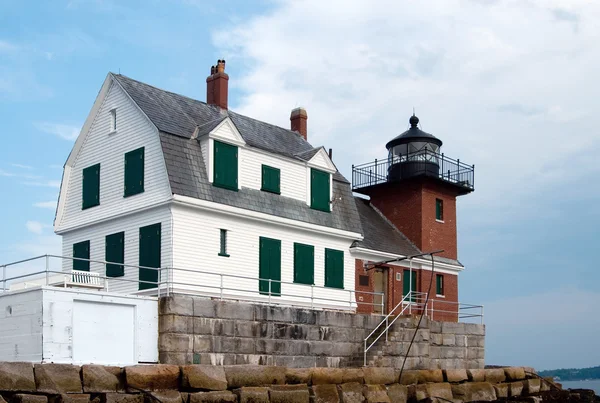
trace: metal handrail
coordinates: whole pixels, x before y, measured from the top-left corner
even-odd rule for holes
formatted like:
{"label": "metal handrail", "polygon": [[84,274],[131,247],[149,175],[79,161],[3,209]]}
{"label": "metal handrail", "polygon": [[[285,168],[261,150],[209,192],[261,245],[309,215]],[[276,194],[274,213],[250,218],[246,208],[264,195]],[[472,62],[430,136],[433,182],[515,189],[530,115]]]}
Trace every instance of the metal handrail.
{"label": "metal handrail", "polygon": [[[371,332],[364,340],[364,365],[367,366],[367,353],[370,349],[382,336],[385,332],[387,342],[388,332],[389,329],[400,316],[404,313],[406,309],[410,309],[414,305],[418,305],[420,304],[414,301],[422,295],[427,296],[427,293],[417,292],[410,290],[403,298],[388,314]],[[385,328],[367,347],[368,340],[385,322],[386,326]],[[389,319],[400,306],[402,309],[393,319],[390,324]]]}
{"label": "metal handrail", "polygon": [[[99,273],[99,278],[104,280],[105,288],[108,292],[108,280],[124,282],[150,284],[156,286],[159,296],[162,289],[166,289],[167,295],[177,286],[183,286],[207,289],[218,289],[218,293],[208,293],[223,299],[245,300],[243,295],[226,296],[223,291],[232,292],[252,293],[255,298],[247,298],[255,301],[257,296],[268,294],[269,303],[273,302],[272,296],[305,299],[310,299],[311,308],[316,305],[323,305],[328,302],[347,303],[350,309],[360,305],[380,306],[383,312],[384,300],[384,293],[378,292],[361,291],[350,289],[334,289],[348,293],[348,299],[336,298],[329,298],[325,296],[315,296],[315,290],[332,290],[331,287],[308,285],[279,280],[230,274],[217,273],[199,270],[169,267],[163,267],[159,268],[98,260],[48,254],[0,265],[2,269],[2,285],[0,291],[7,291],[7,282],[43,274],[46,274],[46,285],[49,285],[50,278],[48,274],[70,274],[70,272],[51,270],[49,266],[49,258],[55,258],[63,260],[80,261],[104,265],[111,264],[132,268],[152,270],[159,272],[166,271],[166,281],[161,281],[161,274],[158,281],[137,280],[120,277],[108,277]],[[173,281],[173,272],[183,272],[215,276],[220,279],[220,285],[202,284],[195,284]],[[7,267],[40,259],[45,259],[45,270],[11,277],[7,277],[6,272]],[[262,282],[268,282],[268,291],[261,292],[256,290],[245,288],[225,287],[223,279],[241,279]],[[273,292],[274,283],[310,288],[310,295],[299,295],[295,293],[277,293]],[[356,293],[373,295],[381,297],[381,303],[371,303],[358,301],[353,299]],[[156,289],[152,287],[147,290]],[[139,290],[143,293],[146,290]]]}

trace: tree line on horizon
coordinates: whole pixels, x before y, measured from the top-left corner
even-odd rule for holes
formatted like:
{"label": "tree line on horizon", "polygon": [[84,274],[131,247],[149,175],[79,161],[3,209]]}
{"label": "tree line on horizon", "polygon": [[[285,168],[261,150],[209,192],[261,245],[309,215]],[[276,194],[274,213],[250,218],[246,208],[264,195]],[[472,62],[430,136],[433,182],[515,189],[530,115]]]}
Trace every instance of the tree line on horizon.
{"label": "tree line on horizon", "polygon": [[549,376],[555,377],[557,381],[573,381],[593,379],[600,379],[600,365],[595,367],[583,368],[557,369],[547,370],[543,371],[539,371],[539,375],[544,377]]}

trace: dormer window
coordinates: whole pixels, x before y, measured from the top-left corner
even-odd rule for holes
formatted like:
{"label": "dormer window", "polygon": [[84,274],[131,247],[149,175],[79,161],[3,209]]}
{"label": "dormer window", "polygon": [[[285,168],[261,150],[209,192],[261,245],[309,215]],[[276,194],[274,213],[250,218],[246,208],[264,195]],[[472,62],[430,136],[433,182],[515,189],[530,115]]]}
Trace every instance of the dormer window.
{"label": "dormer window", "polygon": [[117,112],[116,108],[114,108],[110,110],[110,133],[113,133],[117,131]]}

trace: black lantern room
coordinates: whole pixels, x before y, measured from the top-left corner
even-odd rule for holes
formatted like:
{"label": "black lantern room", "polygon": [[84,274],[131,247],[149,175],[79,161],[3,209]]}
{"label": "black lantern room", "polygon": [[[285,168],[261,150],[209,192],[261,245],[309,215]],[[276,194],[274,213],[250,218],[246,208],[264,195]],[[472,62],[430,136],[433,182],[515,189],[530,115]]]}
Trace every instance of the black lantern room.
{"label": "black lantern room", "polygon": [[423,131],[418,127],[419,119],[413,114],[409,120],[411,127],[406,131],[393,139],[387,143],[389,168],[388,169],[388,180],[408,179],[407,178],[421,175],[438,177],[440,173],[440,169],[439,160],[442,141],[433,135]]}

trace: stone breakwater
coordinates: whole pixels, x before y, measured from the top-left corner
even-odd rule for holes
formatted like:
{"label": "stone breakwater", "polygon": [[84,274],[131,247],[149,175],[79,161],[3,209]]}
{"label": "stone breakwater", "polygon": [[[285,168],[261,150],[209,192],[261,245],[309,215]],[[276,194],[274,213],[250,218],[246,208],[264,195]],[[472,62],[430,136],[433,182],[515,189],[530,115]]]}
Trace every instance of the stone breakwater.
{"label": "stone breakwater", "polygon": [[552,392],[550,382],[528,375],[522,367],[464,370],[408,370],[400,375],[399,370],[392,368],[373,367],[341,369],[337,368],[317,368],[303,369],[268,366],[237,365],[231,366],[189,365],[180,366],[163,364],[134,366],[122,368],[93,365],[78,366],[57,364],[0,363],[0,403],[200,403],[204,402],[251,403],[367,403],[442,402],[464,402],[509,400],[526,402],[549,401],[595,401],[593,395],[583,391],[577,393],[561,392],[558,385]]}

